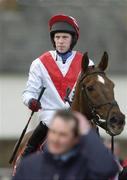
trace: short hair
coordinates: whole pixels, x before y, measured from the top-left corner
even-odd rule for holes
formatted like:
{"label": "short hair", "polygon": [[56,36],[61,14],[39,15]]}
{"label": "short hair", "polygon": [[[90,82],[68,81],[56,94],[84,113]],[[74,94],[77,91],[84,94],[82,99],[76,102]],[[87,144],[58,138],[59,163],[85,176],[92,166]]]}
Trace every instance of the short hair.
{"label": "short hair", "polygon": [[73,111],[69,109],[64,109],[60,110],[56,111],[56,112],[53,117],[54,120],[56,117],[60,117],[61,118],[65,121],[67,122],[72,121],[74,121],[75,125],[73,129],[74,134],[75,136],[79,136],[79,123],[78,119],[75,115]]}

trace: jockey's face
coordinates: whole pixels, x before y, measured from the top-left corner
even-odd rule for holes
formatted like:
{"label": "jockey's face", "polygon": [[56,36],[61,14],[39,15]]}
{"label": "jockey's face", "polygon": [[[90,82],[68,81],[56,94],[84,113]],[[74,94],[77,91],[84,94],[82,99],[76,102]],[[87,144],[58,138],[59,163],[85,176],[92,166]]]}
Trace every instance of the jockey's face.
{"label": "jockey's face", "polygon": [[60,117],[56,117],[51,123],[49,129],[47,137],[47,143],[49,152],[50,152],[55,155],[58,155],[63,154],[67,152],[73,148],[77,143],[79,138],[75,136],[74,131],[75,122],[73,120],[68,122],[63,119]]}
{"label": "jockey's face", "polygon": [[56,50],[61,53],[65,53],[70,49],[71,41],[72,43],[72,38],[71,34],[67,33],[55,33],[54,37],[55,47],[56,45]]}

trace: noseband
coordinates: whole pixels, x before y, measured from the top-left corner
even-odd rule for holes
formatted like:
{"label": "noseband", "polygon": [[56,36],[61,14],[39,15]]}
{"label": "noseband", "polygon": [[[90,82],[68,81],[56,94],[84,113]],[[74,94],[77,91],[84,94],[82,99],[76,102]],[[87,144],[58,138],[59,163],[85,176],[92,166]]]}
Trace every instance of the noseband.
{"label": "noseband", "polygon": [[[106,120],[108,120],[110,116],[110,113],[113,107],[116,106],[117,106],[117,102],[115,100],[111,101],[106,101],[108,102],[101,103],[97,105],[94,104],[91,98],[88,94],[86,87],[83,83],[82,85],[82,81],[89,76],[95,74],[101,75],[105,75],[106,74],[102,71],[97,71],[90,73],[85,73],[87,74],[83,75],[79,81],[79,83],[83,86],[81,87],[81,91],[84,97],[85,95],[87,100],[88,105],[88,109],[89,108],[92,115],[92,119],[93,123],[99,126],[101,126],[102,121],[99,119],[101,119],[101,115],[99,114],[98,109],[102,107],[103,106],[110,105],[109,110],[108,109]],[[107,129],[107,121],[106,123],[106,131]]]}

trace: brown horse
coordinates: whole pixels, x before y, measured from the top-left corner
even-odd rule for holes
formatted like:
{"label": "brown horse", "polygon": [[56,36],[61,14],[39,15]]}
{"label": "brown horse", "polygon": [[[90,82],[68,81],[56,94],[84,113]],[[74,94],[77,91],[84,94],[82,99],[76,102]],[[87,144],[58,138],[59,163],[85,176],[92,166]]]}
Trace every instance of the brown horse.
{"label": "brown horse", "polygon": [[111,136],[119,135],[123,130],[125,123],[125,118],[124,114],[120,111],[119,107],[114,97],[114,83],[106,76],[105,72],[104,72],[108,65],[108,55],[105,51],[100,62],[98,66],[93,68],[89,68],[88,63],[89,65],[89,59],[87,53],[84,54],[81,66],[81,73],[79,78],[77,82],[74,99],[71,106],[72,110],[75,110],[80,112],[87,116],[87,118],[93,123],[91,124],[97,125],[101,127],[107,131]]}
{"label": "brown horse", "polygon": [[[81,73],[77,81],[74,98],[71,107],[72,110],[75,110],[80,112],[87,116],[87,117],[93,125],[94,127],[99,125],[99,126],[103,128],[111,135],[117,135],[121,133],[124,127],[125,123],[125,117],[120,110],[118,105],[114,97],[114,83],[108,78],[107,77],[104,71],[107,67],[108,63],[108,56],[106,52],[105,52],[98,66],[90,68],[88,65],[89,63],[89,59],[87,53],[85,53],[82,60],[81,69]],[[17,153],[16,158],[13,162],[14,167],[15,166],[17,162],[16,163],[17,158],[19,158],[24,149],[27,142],[30,136],[28,134],[26,138],[25,136],[22,142],[22,146]]]}

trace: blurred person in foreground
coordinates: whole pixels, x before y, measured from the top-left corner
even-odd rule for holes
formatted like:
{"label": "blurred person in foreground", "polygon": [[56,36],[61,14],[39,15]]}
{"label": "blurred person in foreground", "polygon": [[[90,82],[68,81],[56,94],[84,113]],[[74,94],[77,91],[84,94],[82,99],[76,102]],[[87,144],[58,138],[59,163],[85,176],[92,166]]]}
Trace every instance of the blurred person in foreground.
{"label": "blurred person in foreground", "polygon": [[111,179],[115,176],[118,171],[118,167],[111,152],[106,148],[97,134],[91,127],[88,121],[84,116],[77,112],[72,112],[68,110],[58,110],[50,123],[48,132],[47,137],[47,141],[45,149],[43,153],[41,152],[37,154],[33,154],[23,159],[21,163],[13,180],[42,180],[40,179],[49,180],[73,180],[71,179],[78,180],[107,180]]}
{"label": "blurred person in foreground", "polygon": [[[40,122],[38,126],[34,130],[33,134],[29,140],[25,150],[22,157],[24,157],[32,153],[37,150],[38,145],[42,143],[46,136],[49,124],[52,117],[56,110],[64,108],[69,108],[69,104],[64,100],[66,93],[67,88],[69,87],[71,91],[70,93],[73,94],[74,87],[80,71],[82,57],[82,53],[78,51],[74,51],[73,49],[77,42],[79,37],[79,27],[77,21],[73,17],[61,14],[54,16],[50,18],[49,23],[49,30],[51,41],[53,45],[54,49],[46,52],[41,55],[35,60],[32,63],[30,68],[29,75],[26,87],[23,93],[23,101],[25,105],[29,107],[33,112],[38,112],[38,118]],[[47,87],[39,103],[37,100],[42,87]],[[94,62],[90,60],[89,62],[89,66],[94,66]]]}

